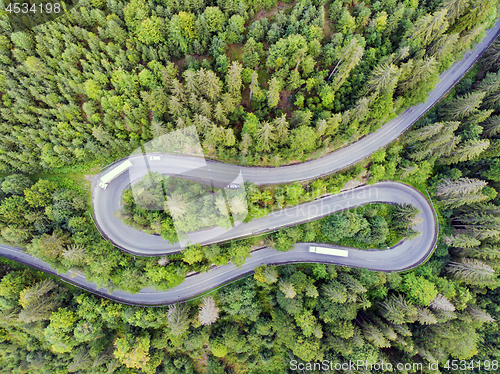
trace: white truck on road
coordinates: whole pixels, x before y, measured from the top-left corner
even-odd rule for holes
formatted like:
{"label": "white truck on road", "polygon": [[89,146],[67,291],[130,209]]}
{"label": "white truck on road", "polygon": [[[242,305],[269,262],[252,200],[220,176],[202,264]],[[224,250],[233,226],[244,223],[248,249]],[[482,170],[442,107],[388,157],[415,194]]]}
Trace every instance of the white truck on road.
{"label": "white truck on road", "polygon": [[348,257],[348,251],[346,250],[336,249],[323,247],[315,246],[309,246],[309,252],[311,252],[321,254],[331,255],[335,256]]}
{"label": "white truck on road", "polygon": [[106,189],[109,183],[123,173],[133,166],[133,164],[128,160],[127,160],[121,164],[103,176],[102,176],[100,180],[99,185],[101,188]]}

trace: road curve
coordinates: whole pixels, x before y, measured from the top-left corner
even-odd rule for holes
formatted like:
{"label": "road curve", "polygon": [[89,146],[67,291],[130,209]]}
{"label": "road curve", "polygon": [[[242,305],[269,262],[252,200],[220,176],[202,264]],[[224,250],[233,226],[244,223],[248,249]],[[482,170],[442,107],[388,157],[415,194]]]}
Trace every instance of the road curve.
{"label": "road curve", "polygon": [[[292,251],[280,252],[270,248],[264,248],[253,252],[240,269],[231,264],[217,267],[206,273],[200,273],[188,276],[182,284],[172,289],[162,292],[147,287],[136,294],[120,291],[109,292],[105,289],[99,289],[94,283],[88,283],[82,273],[74,272],[59,274],[46,263],[25,253],[18,248],[0,245],[0,255],[55,275],[95,294],[123,303],[147,306],[164,305],[184,301],[250,273],[258,266],[264,264],[278,264],[304,262],[315,262],[366,268],[378,271],[400,271],[415,267],[425,261],[431,254],[437,239],[437,232],[434,211],[426,198],[416,189],[397,182],[381,182],[371,186],[365,186],[333,196],[331,203],[325,203],[333,212],[370,203],[381,202],[394,204],[401,203],[409,203],[421,210],[420,216],[421,222],[415,227],[421,234],[413,240],[407,240],[387,250],[363,250],[344,248],[349,250],[349,257],[339,257],[308,252],[309,243],[298,243]],[[328,247],[337,248],[336,246],[321,244]]]}
{"label": "road curve", "polygon": [[[321,158],[298,164],[274,168],[260,167],[242,167],[214,161],[206,161],[209,171],[205,168],[202,173],[210,173],[211,181],[219,181],[221,185],[230,183],[241,173],[243,180],[262,185],[267,184],[275,184],[315,178],[343,169],[367,157],[380,148],[384,147],[398,137],[439,101],[472,66],[500,32],[500,18],[493,27],[487,31],[484,39],[471,51],[465,54],[463,59],[454,64],[440,76],[440,80],[426,102],[408,109],[398,117],[388,122],[375,132],[350,145]],[[186,174],[185,170],[191,167],[195,169],[200,167],[200,158],[177,155],[164,155],[161,161],[145,162],[143,156],[130,156],[134,165],[129,171],[112,181],[106,190],[102,190],[97,183],[98,179],[110,169],[104,171],[96,177],[92,185],[94,216],[98,227],[105,237],[123,250],[136,255],[151,256],[177,252],[182,248],[178,245],[170,245],[160,237],[143,233],[126,225],[113,214],[121,208],[121,192],[130,185],[130,181],[136,181],[149,171],[155,171],[164,174]],[[266,219],[252,221],[248,224],[239,226],[227,233],[221,228],[219,236],[211,240],[200,240],[202,232],[190,236],[191,242],[198,242],[208,244],[251,234],[262,229],[288,225],[314,219],[314,215],[292,217],[289,213],[294,210],[290,208],[286,214],[282,213],[279,219],[273,214]],[[338,198],[332,197],[337,203]]]}
{"label": "road curve", "polygon": [[[91,292],[123,303],[148,306],[169,304],[186,300],[249,273],[261,264],[275,264],[299,262],[317,262],[366,268],[381,271],[395,271],[409,269],[422,263],[430,256],[437,240],[437,229],[433,210],[423,195],[415,189],[396,182],[382,182],[372,186],[366,186],[354,190],[355,194],[363,192],[364,198],[358,196],[351,202],[356,206],[371,202],[410,203],[421,210],[420,217],[423,221],[415,228],[422,234],[411,241],[405,241],[390,249],[383,251],[372,251],[349,249],[349,257],[337,257],[308,252],[308,243],[298,243],[294,249],[285,253],[266,248],[253,252],[251,256],[241,268],[236,268],[231,264],[213,269],[208,272],[190,276],[180,285],[170,290],[162,292],[147,288],[136,294],[119,291],[110,292],[86,281],[85,276],[78,272],[59,274],[46,263],[25,253],[17,248],[0,245],[0,255],[53,274]],[[433,106],[470,68],[496,37],[500,30],[500,19],[488,32],[482,42],[440,76],[441,81],[430,94],[426,102],[407,110],[400,116],[384,125],[376,132],[351,145],[322,158],[305,163],[277,168],[241,168],[244,179],[259,184],[281,183],[289,181],[311,179],[340,170],[365,158],[378,149],[387,145],[400,135]],[[121,222],[114,217],[104,214],[106,210],[114,212],[118,200],[118,208],[122,190],[113,187],[104,193],[93,184],[93,203],[100,228],[104,229],[109,222]],[[321,207],[338,205],[338,210],[349,208],[347,192],[339,195],[328,197],[330,204],[321,199]],[[217,170],[219,163],[210,162],[211,167]],[[130,231],[130,227],[125,227],[126,231]]]}

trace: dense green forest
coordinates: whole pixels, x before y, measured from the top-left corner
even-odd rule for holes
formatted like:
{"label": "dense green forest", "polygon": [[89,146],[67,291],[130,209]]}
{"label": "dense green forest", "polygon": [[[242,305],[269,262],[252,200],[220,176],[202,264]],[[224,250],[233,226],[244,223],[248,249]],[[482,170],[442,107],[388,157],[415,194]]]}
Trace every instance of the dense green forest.
{"label": "dense green forest", "polygon": [[192,373],[206,363],[208,373],[242,372],[265,373],[283,372],[289,360],[308,361],[326,359],[341,363],[342,359],[378,361],[426,362],[449,357],[469,358],[484,347],[478,344],[478,331],[492,319],[487,312],[473,304],[474,298],[467,288],[457,282],[438,276],[431,265],[405,275],[377,273],[364,270],[338,268],[318,264],[310,265],[259,268],[253,277],[227,287],[217,293],[186,304],[177,304],[164,308],[142,308],[125,306],[74,290],[70,293],[66,288],[26,270],[13,270],[3,265],[0,285],[2,366],[8,372],[123,372],[124,367],[139,369],[146,373]]}
{"label": "dense green forest", "polygon": [[1,365],[9,372],[44,372],[57,370],[61,372],[124,372],[125,367],[148,373],[192,373],[198,371],[210,373],[263,373],[300,372],[288,369],[291,361],[306,362],[325,359],[335,363],[350,360],[423,363],[445,361],[449,358],[469,359],[478,353],[484,358],[496,358],[497,347],[482,342],[482,336],[495,342],[496,330],[490,328],[494,317],[500,317],[496,298],[487,299],[481,292],[485,284],[465,281],[463,276],[451,277],[452,271],[443,269],[445,264],[440,257],[410,273],[377,273],[362,269],[350,269],[321,264],[258,268],[253,276],[192,302],[161,308],[143,308],[126,306],[75,290],[69,291],[51,280],[26,270],[13,270],[3,265],[0,285],[1,317]]}
{"label": "dense green forest", "polygon": [[[290,369],[290,361],[305,362],[326,359],[335,363],[353,360],[424,363],[439,361],[443,364],[450,358],[489,360],[489,372],[496,370],[499,337],[498,324],[492,322],[499,319],[498,283],[500,224],[498,217],[498,126],[500,78],[498,60],[500,43],[496,42],[480,62],[457,86],[450,96],[427,115],[403,138],[351,170],[325,179],[336,181],[366,175],[373,180],[392,179],[427,188],[435,199],[441,222],[441,239],[434,254],[426,264],[406,273],[382,273],[319,264],[258,267],[254,275],[197,300],[163,308],[144,308],[125,306],[59,285],[45,276],[26,270],[3,267],[1,284],[2,365],[10,372],[107,372],[139,369],[143,372],[188,373],[195,372],[220,373],[256,373],[301,372]],[[187,269],[181,254],[159,259],[163,266],[156,267],[158,259],[128,257],[101,239],[84,212],[86,192],[66,179],[40,179],[36,181],[12,175],[2,181],[2,234],[5,239],[25,222],[9,224],[8,219],[26,220],[36,216],[47,225],[36,225],[54,238],[38,245],[43,235],[32,230],[29,238],[13,235],[18,240],[33,241],[27,247],[40,251],[65,236],[70,239],[55,252],[59,266],[64,266],[64,254],[80,244],[94,260],[85,271],[89,278],[111,279],[126,289],[126,282],[144,285],[144,277],[161,273],[155,269]],[[221,250],[222,245],[202,248],[208,256]],[[203,269],[203,262],[197,262],[196,248],[192,247],[194,266]],[[259,197],[275,187],[259,190]],[[164,286],[159,275],[153,281]],[[25,211],[22,217],[12,211]],[[305,228],[305,235],[315,231]],[[235,242],[226,246],[234,250]],[[304,194],[312,192],[303,186]]]}
{"label": "dense green forest", "polygon": [[[123,208],[118,214],[125,222],[133,227],[141,229],[148,228],[147,232],[159,234],[165,239],[172,243],[178,242],[178,236],[184,237],[186,233],[197,231],[218,226],[228,229],[233,226],[234,221],[243,221],[246,217],[247,208],[245,191],[241,189],[232,190],[228,189],[224,192],[219,188],[212,190],[211,185],[155,173],[148,173],[137,183],[123,192]],[[228,213],[228,203],[232,214]],[[140,211],[141,214],[134,214],[134,211]]]}
{"label": "dense green forest", "polygon": [[[237,266],[244,264],[251,251],[264,246],[270,246],[281,251],[291,250],[297,242],[321,241],[364,248],[385,248],[415,234],[411,228],[416,211],[407,206],[388,207],[384,204],[375,204],[293,227],[281,229],[277,232],[223,244],[203,247],[196,245],[189,246],[180,253],[161,257],[137,257],[126,254],[101,237],[89,216],[86,193],[81,186],[66,178],[48,179],[38,179],[35,183],[28,177],[15,173],[2,180],[0,186],[1,201],[0,206],[0,233],[3,242],[20,247],[26,248],[27,252],[43,260],[59,271],[66,272],[71,269],[84,271],[87,280],[108,288],[110,279],[113,287],[136,293],[147,285],[164,291],[180,284],[188,273],[194,271],[207,271],[211,265],[224,265],[230,261]],[[134,228],[161,234],[173,242],[177,242],[177,231],[173,229],[170,216],[163,211],[146,211],[136,208],[142,214],[134,221],[128,221]],[[166,221],[157,227],[154,223],[163,217]],[[186,181],[176,179],[182,187]],[[328,225],[330,234],[324,234]]]}
{"label": "dense green forest", "polygon": [[[115,215],[134,229],[161,236],[170,243],[176,243],[187,233],[215,227],[231,228],[235,221],[248,222],[255,218],[262,217],[273,210],[296,205],[337,191],[337,184],[344,179],[335,177],[325,180],[319,179],[303,186],[298,183],[261,189],[251,183],[245,183],[245,188],[233,190],[217,188],[215,192],[206,184],[150,172],[131,188],[124,190],[122,196],[123,207]],[[359,248],[387,248],[406,238],[414,238],[418,233],[411,228],[417,223],[418,209],[406,204],[395,206],[383,204],[369,204],[369,205],[334,214],[322,219],[293,227],[279,230],[277,234],[264,235],[264,241],[266,245],[281,251],[291,250],[297,242],[319,242],[344,245]],[[191,255],[202,260],[214,261],[213,253],[208,256],[199,245],[183,250],[185,261],[187,256],[192,265]],[[362,182],[354,179],[355,183],[345,183],[346,188]],[[356,169],[346,174],[351,176]]]}
{"label": "dense green forest", "polygon": [[355,140],[378,127],[397,112],[424,99],[437,81],[438,73],[447,67],[481,36],[485,28],[494,21],[498,2],[494,0],[468,1],[455,0],[350,2],[344,1],[306,0],[277,4],[275,0],[163,1],[83,0],[66,14],[33,30],[12,32],[6,12],[0,12],[0,117],[0,171],[33,173],[45,169],[60,169],[70,165],[112,160],[129,153],[146,141],[175,129],[195,125],[200,135],[206,156],[246,164],[281,164],[318,156]]}
{"label": "dense green forest", "polygon": [[[401,110],[423,100],[439,76],[497,17],[497,0],[366,1],[362,2],[313,0],[279,3],[273,0],[161,1],[84,0],[62,17],[28,32],[12,32],[5,11],[0,11],[0,172],[0,241],[19,247],[51,264],[57,271],[79,270],[100,286],[138,292],[147,285],[164,291],[181,283],[187,274],[230,262],[240,267],[253,250],[266,245],[285,252],[302,240],[381,249],[413,236],[416,212],[410,205],[372,204],[258,237],[208,246],[194,245],[177,254],[159,257],[137,257],[126,254],[101,237],[91,220],[88,184],[76,171],[89,170],[131,152],[145,142],[179,128],[196,125],[206,156],[243,164],[277,165],[316,157],[351,142],[377,128]],[[448,96],[399,139],[348,170],[305,183],[259,187],[246,183],[248,220],[360,184],[394,179],[430,193],[440,220],[440,239],[431,259],[412,271],[387,273],[321,264],[262,266],[243,279],[192,301],[158,308],[132,307],[94,296],[51,277],[5,260],[0,265],[0,368],[8,373],[298,373],[290,363],[328,360],[334,363],[353,361],[424,364],[406,372],[428,372],[427,364],[439,360],[442,369],[449,359],[483,359],[482,371],[468,366],[465,372],[496,372],[500,355],[499,302],[500,236],[500,44],[498,39]],[[129,189],[121,217],[134,227],[176,241],[171,228],[172,209],[144,211]],[[172,180],[171,195],[185,182]]]}
{"label": "dense green forest", "polygon": [[[361,163],[342,172],[308,182],[286,184],[273,186],[266,185],[258,186],[250,182],[246,181],[241,192],[225,188],[224,193],[227,197],[232,212],[236,213],[236,219],[240,218],[245,222],[268,215],[272,211],[279,210],[317,199],[328,194],[336,194],[344,190],[349,190],[365,183],[372,183],[373,177],[366,171],[365,164]],[[186,211],[186,204],[190,201],[199,198],[205,193],[210,192],[206,185],[152,173],[144,176],[142,180],[130,188],[123,191],[122,196],[123,209],[116,214],[128,224],[141,230],[148,229],[157,234],[163,233],[159,225],[167,219],[167,231],[171,226],[171,215],[168,203],[165,203],[167,191],[163,191],[163,186],[171,186],[167,194],[177,196],[170,203],[178,202],[175,206],[182,206],[181,212]],[[385,160],[386,153],[382,150],[372,156],[372,160]],[[184,184],[186,185],[185,189],[179,188]],[[213,191],[222,191],[221,187]],[[179,186],[172,184],[174,180]],[[165,231],[165,239],[169,235]]]}

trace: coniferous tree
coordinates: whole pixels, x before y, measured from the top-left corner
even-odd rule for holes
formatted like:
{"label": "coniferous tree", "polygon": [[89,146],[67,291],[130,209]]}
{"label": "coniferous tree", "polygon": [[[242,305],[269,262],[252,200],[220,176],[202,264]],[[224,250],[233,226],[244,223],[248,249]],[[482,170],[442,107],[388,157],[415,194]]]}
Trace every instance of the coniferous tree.
{"label": "coniferous tree", "polygon": [[62,257],[66,260],[75,265],[80,265],[84,263],[85,261],[86,255],[86,251],[85,247],[77,245],[71,245],[67,247],[67,249],[62,253]]}
{"label": "coniferous tree", "polygon": [[444,311],[451,312],[455,311],[455,306],[451,303],[449,299],[444,296],[440,294],[438,294],[429,305],[432,309]]}
{"label": "coniferous tree", "polygon": [[259,147],[264,151],[269,152],[274,143],[276,138],[276,134],[274,133],[275,127],[269,122],[265,121],[260,124],[260,128],[258,129],[257,134],[259,142]]}
{"label": "coniferous tree", "polygon": [[344,303],[347,299],[346,287],[338,282],[334,281],[330,281],[329,283],[323,285],[321,289],[323,295],[333,302],[336,303]]}
{"label": "coniferous tree", "polygon": [[459,235],[446,236],[445,235],[444,240],[447,245],[459,248],[471,248],[479,246],[481,243],[479,240],[470,236],[462,234],[457,234]]}
{"label": "coniferous tree", "polygon": [[484,92],[488,95],[497,90],[500,86],[500,74],[498,73],[494,73],[488,72],[485,77],[481,82],[478,87],[479,90]]}
{"label": "coniferous tree", "polygon": [[437,83],[438,63],[435,57],[429,57],[431,58],[422,59],[417,61],[411,60],[406,67],[407,73],[401,72],[402,80],[398,86],[398,93],[405,95],[410,94],[415,97],[415,100],[424,100],[428,89],[434,87],[435,83]]}
{"label": "coniferous tree", "polygon": [[297,294],[294,286],[290,281],[286,281],[280,280],[278,284],[279,284],[279,289],[282,291],[286,298],[291,299],[293,299],[296,295]]}
{"label": "coniferous tree", "polygon": [[462,249],[460,253],[468,257],[477,258],[487,260],[496,260],[500,258],[500,251],[497,247],[488,245],[483,245],[479,247],[473,247]]}
{"label": "coniferous tree", "polygon": [[184,304],[173,304],[168,307],[167,319],[168,325],[170,332],[173,336],[178,336],[183,334],[189,327],[189,307]]}
{"label": "coniferous tree", "polygon": [[410,204],[402,203],[404,204],[400,204],[396,205],[394,213],[394,217],[396,220],[409,221],[413,221],[418,214],[421,213],[419,209]]}
{"label": "coniferous tree", "polygon": [[368,89],[372,91],[383,93],[388,92],[392,93],[398,80],[399,74],[400,73],[397,66],[393,64],[381,64],[376,66],[372,73],[371,77],[368,81]]}
{"label": "coniferous tree", "polygon": [[381,309],[382,315],[385,318],[390,322],[396,324],[404,324],[405,322],[409,322],[415,317],[417,313],[417,309],[407,300],[401,295],[392,295],[391,297],[387,298],[379,304]]}
{"label": "coniferous tree", "polygon": [[427,308],[417,307],[417,319],[420,324],[425,325],[430,325],[437,324],[438,322],[436,318],[432,312],[428,309]]}
{"label": "coniferous tree", "polygon": [[500,41],[496,40],[492,44],[490,48],[485,52],[485,55],[483,61],[482,60],[483,65],[493,69],[497,69],[500,65]]}
{"label": "coniferous tree", "polygon": [[469,0],[445,0],[439,7],[446,10],[446,17],[451,25],[455,20],[463,14],[466,10],[469,4]]}
{"label": "coniferous tree", "polygon": [[481,193],[483,189],[488,183],[479,179],[461,178],[455,181],[449,179],[445,179],[438,184],[435,195],[441,200],[444,206],[451,208],[455,208],[465,204],[476,203],[489,198],[488,196]]}
{"label": "coniferous tree", "polygon": [[264,52],[262,43],[256,42],[251,36],[245,44],[242,58],[246,66],[253,69],[257,67]]}
{"label": "coniferous tree", "polygon": [[428,45],[446,31],[449,25],[446,15],[448,10],[442,9],[431,14],[427,14],[427,15],[418,19],[413,28],[409,34],[409,37],[414,38],[421,41],[422,48]]}
{"label": "coniferous tree", "polygon": [[445,114],[451,119],[456,120],[464,119],[463,118],[468,116],[477,110],[481,104],[486,94],[485,92],[472,92],[474,93],[469,93],[461,97],[456,98],[450,101],[446,108]]}
{"label": "coniferous tree", "polygon": [[281,116],[274,119],[273,123],[278,141],[282,144],[286,143],[287,141],[289,130],[289,124],[284,113]]}
{"label": "coniferous tree", "polygon": [[495,321],[496,320],[490,316],[487,312],[481,309],[476,305],[469,305],[467,309],[468,314],[475,320],[479,322],[484,323],[485,322],[490,323]]}
{"label": "coniferous tree", "polygon": [[335,91],[339,89],[347,78],[351,70],[358,64],[361,59],[363,55],[364,49],[356,38],[353,38],[345,48],[340,52],[340,56],[341,56],[332,70],[329,75],[328,80],[331,80],[331,86],[333,89]]}
{"label": "coniferous tree", "polygon": [[410,158],[414,159],[418,161],[436,156],[448,156],[453,152],[460,141],[460,137],[454,135],[454,131],[458,128],[460,122],[448,122],[444,123],[436,123],[410,133],[410,139],[415,140],[421,140],[410,147],[412,147]]}
{"label": "coniferous tree", "polygon": [[268,104],[270,108],[276,107],[278,105],[280,98],[281,84],[279,80],[275,77],[274,77],[270,80],[269,84],[268,99]]}
{"label": "coniferous tree", "polygon": [[391,346],[390,342],[388,341],[378,327],[370,323],[364,323],[362,326],[363,334],[366,340],[371,343],[378,348],[387,348]]}
{"label": "coniferous tree", "polygon": [[465,258],[460,262],[450,262],[446,270],[459,279],[466,281],[470,281],[490,279],[494,276],[495,270],[488,265],[478,260]]}
{"label": "coniferous tree", "polygon": [[261,89],[259,87],[258,79],[258,75],[256,71],[253,71],[251,77],[251,81],[249,87],[250,91],[249,96],[249,101],[251,104],[252,98],[255,94],[258,97],[260,97],[262,93]]}
{"label": "coniferous tree", "polygon": [[228,91],[235,100],[237,102],[239,102],[241,97],[241,91],[240,93],[242,83],[241,76],[242,66],[237,62],[233,62],[230,67],[227,74],[227,79],[226,77],[228,87]]}
{"label": "coniferous tree", "polygon": [[207,326],[212,324],[216,322],[219,316],[219,308],[216,306],[214,298],[211,296],[207,296],[202,299],[201,305],[199,309],[199,319],[201,324]]}
{"label": "coniferous tree", "polygon": [[168,211],[172,218],[178,219],[184,216],[187,212],[188,208],[188,204],[183,196],[179,194],[172,194],[171,196],[167,196],[165,203],[165,211]]}

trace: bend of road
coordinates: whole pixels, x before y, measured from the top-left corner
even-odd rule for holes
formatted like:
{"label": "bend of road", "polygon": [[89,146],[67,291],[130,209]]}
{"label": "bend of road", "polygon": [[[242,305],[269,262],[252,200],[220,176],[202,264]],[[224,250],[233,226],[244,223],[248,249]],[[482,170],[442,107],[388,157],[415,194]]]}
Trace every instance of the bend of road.
{"label": "bend of road", "polygon": [[[394,204],[409,203],[420,209],[420,222],[415,228],[421,234],[413,240],[407,240],[387,250],[361,250],[348,248],[348,258],[309,252],[308,248],[310,244],[334,248],[341,248],[336,246],[316,243],[298,243],[293,250],[286,252],[279,252],[271,248],[265,248],[254,251],[240,269],[231,264],[217,267],[205,273],[198,273],[187,277],[182,284],[167,291],[157,291],[148,287],[135,294],[121,291],[109,291],[85,280],[84,274],[74,271],[59,275],[49,264],[28,254],[17,248],[0,245],[0,255],[55,275],[84,289],[96,294],[122,303],[147,306],[164,305],[185,301],[205,292],[250,273],[258,266],[265,264],[279,264],[309,262],[315,262],[366,268],[378,271],[399,271],[412,268],[424,262],[431,254],[437,240],[437,232],[433,209],[425,197],[416,189],[397,182],[381,182],[371,186],[364,186],[327,198],[327,201],[319,200],[324,210],[315,210],[319,216],[325,211],[333,212],[370,203],[381,202]],[[309,206],[316,206],[317,202],[311,202]]]}
{"label": "bend of road", "polygon": [[[464,54],[464,58],[454,64],[440,76],[440,81],[424,103],[408,109],[398,117],[388,122],[375,132],[350,145],[317,159],[298,164],[273,168],[261,167],[243,167],[212,161],[202,161],[198,158],[180,155],[164,154],[161,161],[148,161],[144,155],[136,155],[130,157],[134,165],[125,173],[113,180],[105,191],[98,186],[97,181],[108,169],[97,176],[92,185],[94,214],[97,225],[103,235],[119,248],[134,255],[153,256],[178,252],[182,247],[178,244],[170,245],[160,237],[135,230],[125,224],[113,214],[121,208],[121,194],[132,182],[138,180],[149,171],[165,174],[186,174],[186,169],[200,170],[199,175],[194,172],[193,177],[206,178],[209,172],[211,181],[222,185],[231,183],[239,174],[243,180],[261,184],[275,184],[315,178],[341,170],[364,159],[380,148],[386,146],[403,133],[441,99],[465,73],[469,70],[500,32],[500,18],[493,27],[487,31],[483,40],[471,51]],[[293,208],[271,214],[267,219],[255,220],[227,231],[220,228],[216,236],[211,239],[202,239],[209,236],[207,232],[200,232],[189,237],[192,243],[198,242],[204,245],[250,235],[257,232],[307,221],[317,216],[300,214],[296,216],[291,215],[301,208]],[[325,201],[312,206],[314,210]],[[201,163],[207,167],[201,168]]]}
{"label": "bend of road", "polygon": [[[418,191],[406,185],[394,182],[383,182],[375,185],[358,188],[350,195],[345,193],[316,201],[295,208],[297,216],[281,223],[287,225],[298,223],[297,218],[308,220],[348,208],[372,202],[401,203],[410,203],[421,210],[420,217],[423,221],[415,228],[422,234],[415,239],[405,241],[390,249],[383,251],[368,251],[349,249],[349,257],[340,257],[308,252],[309,243],[298,243],[294,249],[285,253],[266,248],[255,251],[240,269],[231,264],[215,268],[206,273],[201,273],[190,276],[180,285],[170,290],[162,292],[146,288],[136,294],[120,291],[111,292],[85,280],[84,274],[71,271],[65,274],[59,274],[46,263],[14,247],[0,245],[0,255],[55,275],[93,293],[127,304],[152,306],[169,304],[186,300],[252,272],[255,267],[264,264],[276,264],[300,262],[316,262],[367,268],[380,271],[398,271],[412,268],[424,262],[431,254],[437,240],[437,229],[433,210],[426,198]],[[383,126],[376,132],[367,136],[355,143],[319,159],[300,164],[274,168],[259,168],[243,167],[239,169],[244,179],[259,184],[276,184],[290,181],[311,179],[340,170],[365,158],[378,149],[387,145],[399,136],[432,107],[471,67],[496,37],[500,30],[500,19],[493,28],[488,30],[483,41],[440,76],[440,82],[430,94],[426,102],[407,110],[401,115]],[[120,221],[114,217],[113,212],[119,208],[122,189],[118,188],[118,177],[109,190],[99,190],[93,184],[94,210],[99,225],[108,235],[113,235],[113,223],[120,233]],[[227,179],[226,172],[228,165],[209,161],[209,166],[215,173],[219,170],[222,180]],[[270,216],[267,223],[263,219],[259,225],[267,230],[271,221],[278,225],[279,217]],[[139,175],[143,174],[148,170],[133,170]],[[124,225],[122,233],[133,231]],[[150,245],[148,242],[142,242],[141,249]],[[309,207],[301,216],[300,210]],[[181,162],[188,162],[187,158],[181,158]],[[173,159],[169,167],[176,164]],[[336,247],[322,244],[322,246]],[[250,230],[260,229],[255,227]]]}

